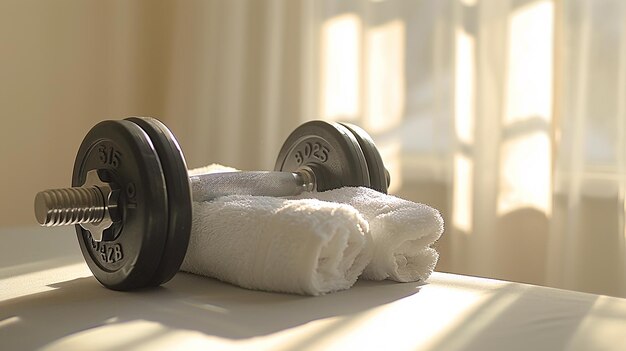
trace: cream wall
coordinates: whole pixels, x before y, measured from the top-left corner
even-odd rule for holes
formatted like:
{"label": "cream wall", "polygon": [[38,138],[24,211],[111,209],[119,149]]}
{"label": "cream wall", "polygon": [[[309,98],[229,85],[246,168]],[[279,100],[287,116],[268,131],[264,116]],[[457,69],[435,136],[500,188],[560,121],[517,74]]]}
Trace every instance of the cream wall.
{"label": "cream wall", "polygon": [[0,177],[0,226],[35,224],[31,206],[35,193],[42,189],[69,185],[75,154],[85,133],[100,120],[133,115],[162,115],[164,92],[163,68],[169,56],[169,7],[150,1],[150,14],[143,15],[148,2],[63,0],[59,1],[3,0],[0,5],[0,158],[2,164]]}
{"label": "cream wall", "polygon": [[[168,1],[77,1],[8,0],[0,2],[0,114],[1,122],[0,155],[5,171],[0,173],[0,226],[35,225],[32,209],[33,196],[42,189],[69,185],[74,158],[83,136],[98,121],[136,115],[157,117],[165,122],[178,137],[191,168],[211,162],[219,162],[246,169],[270,169],[281,143],[292,129],[305,119],[300,108],[300,18],[302,9],[299,1],[287,2],[279,7],[277,1],[187,1],[183,3]],[[290,44],[278,47],[264,45],[269,41],[285,41]],[[285,25],[270,30],[268,26],[279,17]],[[280,93],[271,88],[275,79],[279,79]],[[268,107],[268,100],[277,102]]]}

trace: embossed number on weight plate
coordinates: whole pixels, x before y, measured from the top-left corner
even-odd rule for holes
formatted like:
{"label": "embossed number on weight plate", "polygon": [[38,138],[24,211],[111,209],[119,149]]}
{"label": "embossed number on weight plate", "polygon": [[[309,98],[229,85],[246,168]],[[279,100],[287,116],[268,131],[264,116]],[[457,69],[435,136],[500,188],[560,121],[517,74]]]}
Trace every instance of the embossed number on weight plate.
{"label": "embossed number on weight plate", "polygon": [[322,145],[318,142],[310,143],[312,142],[306,142],[304,145],[304,150],[298,151],[294,154],[295,160],[298,165],[302,165],[306,161],[313,159],[318,161],[324,164],[328,159],[330,151],[328,148]]}
{"label": "embossed number on weight plate", "polygon": [[113,244],[109,244],[101,242],[98,242],[92,239],[91,241],[91,245],[94,250],[99,253],[102,261],[106,263],[114,263],[119,261],[123,259],[123,254],[122,247],[119,243]]}
{"label": "embossed number on weight plate", "polygon": [[118,168],[121,162],[122,154],[112,146],[101,145],[98,147],[99,159],[103,164],[112,166],[114,168]]}

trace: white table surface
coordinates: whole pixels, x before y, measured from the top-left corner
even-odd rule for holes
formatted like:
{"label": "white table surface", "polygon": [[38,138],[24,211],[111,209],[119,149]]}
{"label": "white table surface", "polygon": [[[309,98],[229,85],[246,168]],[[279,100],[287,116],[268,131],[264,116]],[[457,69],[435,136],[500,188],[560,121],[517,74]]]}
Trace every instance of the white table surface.
{"label": "white table surface", "polygon": [[156,350],[160,349],[277,350],[501,350],[626,350],[626,299],[616,298],[493,280],[435,272],[427,284],[360,281],[349,290],[320,297],[308,297],[246,290],[208,278],[181,273],[162,287],[148,291],[125,293],[106,290],[94,279],[82,259],[73,228],[53,229],[18,228],[0,229],[0,350]]}

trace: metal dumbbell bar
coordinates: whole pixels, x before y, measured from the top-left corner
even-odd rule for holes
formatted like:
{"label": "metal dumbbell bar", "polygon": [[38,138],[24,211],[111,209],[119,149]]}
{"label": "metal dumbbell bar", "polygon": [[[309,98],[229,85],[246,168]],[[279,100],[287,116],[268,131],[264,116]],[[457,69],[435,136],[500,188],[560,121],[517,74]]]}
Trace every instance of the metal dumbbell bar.
{"label": "metal dumbbell bar", "polygon": [[[117,202],[119,195],[116,190],[111,189],[110,183],[103,182],[94,169],[87,173],[86,181],[82,186],[70,188],[45,190],[38,193],[35,198],[35,215],[38,222],[41,226],[56,226],[77,224],[89,231],[93,239],[98,242],[103,240],[103,232],[113,224],[112,213],[116,211],[118,206]],[[316,191],[315,178],[310,170],[302,170],[297,172],[231,172],[200,174],[189,177],[193,200],[198,202],[211,200],[221,196],[232,195],[271,196],[276,197],[298,195],[306,191]]]}
{"label": "metal dumbbell bar", "polygon": [[41,225],[50,226],[75,224],[80,247],[87,263],[96,278],[106,287],[117,290],[127,290],[163,284],[173,277],[178,270],[186,252],[191,226],[191,201],[206,201],[220,196],[237,194],[275,196],[297,195],[305,191],[322,191],[345,186],[366,186],[385,193],[389,182],[389,176],[371,138],[361,129],[353,125],[313,121],[301,125],[288,137],[279,154],[274,172],[232,172],[203,174],[188,176],[185,160],[176,139],[166,126],[156,119],[132,117],[121,121],[103,121],[89,131],[82,143],[75,161],[71,188],[46,190],[38,193],[35,199],[35,215]]}

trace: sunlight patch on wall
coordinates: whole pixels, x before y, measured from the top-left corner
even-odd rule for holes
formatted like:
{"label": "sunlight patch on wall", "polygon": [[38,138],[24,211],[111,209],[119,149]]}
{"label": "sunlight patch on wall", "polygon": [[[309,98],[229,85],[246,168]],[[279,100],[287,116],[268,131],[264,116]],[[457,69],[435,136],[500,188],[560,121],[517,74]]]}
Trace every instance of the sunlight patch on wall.
{"label": "sunlight patch on wall", "polygon": [[522,137],[506,141],[501,148],[501,156],[498,206],[497,211],[500,216],[521,208],[530,207],[539,210],[548,215],[551,213],[551,155],[550,150],[551,146],[549,136],[544,132],[539,131]]}
{"label": "sunlight patch on wall", "polygon": [[469,6],[467,7],[475,6],[478,0],[460,0],[460,2],[464,5]]}
{"label": "sunlight patch on wall", "polygon": [[399,20],[395,20],[383,25],[369,29],[366,35],[367,82],[366,87],[365,110],[365,127],[373,133],[386,131],[398,126],[401,122],[404,114],[405,100],[405,36],[405,24]]}
{"label": "sunlight patch on wall", "polygon": [[500,155],[499,193],[497,212],[502,215],[527,206],[551,215],[551,174],[552,152],[550,137],[550,124],[552,120],[553,78],[553,54],[554,4],[550,1],[533,2],[515,12],[510,19],[509,37],[508,72],[505,113],[503,117],[503,131],[504,138]]}
{"label": "sunlight patch on wall", "polygon": [[542,118],[549,122],[552,114],[553,88],[554,5],[552,1],[542,1],[532,3],[521,8],[513,14],[510,20],[508,59],[508,78],[506,88],[506,109],[504,121],[505,125],[533,116]]}
{"label": "sunlight patch on wall", "polygon": [[475,64],[476,56],[475,38],[461,27],[457,27],[455,34],[455,72],[454,119],[455,135],[459,149],[454,156],[452,210],[452,218],[454,227],[466,234],[470,234],[472,230],[473,202],[473,160],[466,154],[468,149],[472,147],[474,140],[475,96]]}
{"label": "sunlight patch on wall", "polygon": [[457,139],[462,143],[471,144],[473,141],[474,128],[475,75],[475,39],[461,28],[457,28],[455,37],[456,45],[455,72],[455,128]]}
{"label": "sunlight patch on wall", "polygon": [[460,153],[456,153],[454,157],[453,196],[453,212],[452,217],[454,227],[467,234],[471,234],[472,228],[473,202],[473,161],[468,157]]}
{"label": "sunlight patch on wall", "polygon": [[360,112],[361,60],[361,35],[362,27],[361,20],[354,13],[331,18],[323,24],[321,32],[321,43],[320,47],[321,57],[321,87],[320,102],[322,117],[328,120],[356,120]]}

